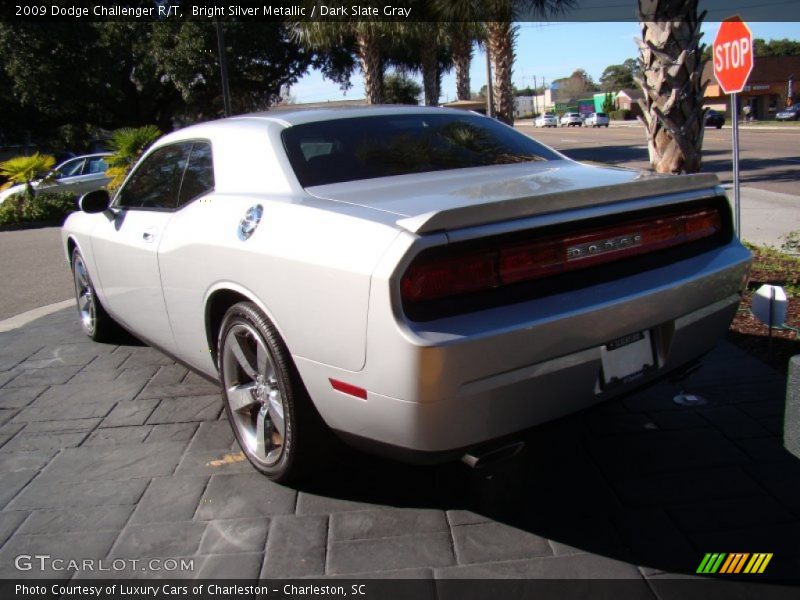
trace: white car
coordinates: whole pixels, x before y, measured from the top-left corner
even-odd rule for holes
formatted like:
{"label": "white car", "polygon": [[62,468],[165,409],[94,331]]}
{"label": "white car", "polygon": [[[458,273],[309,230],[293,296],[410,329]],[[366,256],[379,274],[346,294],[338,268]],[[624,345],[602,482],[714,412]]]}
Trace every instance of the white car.
{"label": "white car", "polygon": [[[45,183],[36,180],[32,185],[36,189],[47,189],[51,191],[68,192],[79,195],[105,187],[111,179],[105,174],[108,167],[105,159],[111,154],[107,152],[80,156],[66,160],[53,169],[53,178]],[[26,185],[21,184],[10,187],[0,192],[0,204],[11,195],[24,191]]]}
{"label": "white car", "polygon": [[536,118],[534,122],[535,127],[558,127],[558,120],[555,114],[551,113],[544,113]]}
{"label": "white car", "polygon": [[601,112],[592,113],[585,119],[584,124],[588,127],[609,127],[609,118],[606,114]]}
{"label": "white car", "polygon": [[560,123],[561,126],[579,126],[579,127],[583,125],[583,118],[579,113],[569,112],[564,114],[561,118]]}
{"label": "white car", "polygon": [[594,404],[659,378],[710,351],[736,313],[751,257],[733,234],[729,204],[714,174],[671,177],[578,164],[496,120],[454,109],[415,107],[362,107],[358,108],[273,111],[200,124],[164,136],[145,153],[112,200],[104,189],[87,194],[63,227],[63,245],[73,273],[80,321],[86,334],[96,340],[111,340],[120,325],[221,385],[226,412],[242,450],[255,467],[275,480],[286,481],[317,465],[329,431],[356,446],[411,461],[445,460],[492,447],[493,440]]}

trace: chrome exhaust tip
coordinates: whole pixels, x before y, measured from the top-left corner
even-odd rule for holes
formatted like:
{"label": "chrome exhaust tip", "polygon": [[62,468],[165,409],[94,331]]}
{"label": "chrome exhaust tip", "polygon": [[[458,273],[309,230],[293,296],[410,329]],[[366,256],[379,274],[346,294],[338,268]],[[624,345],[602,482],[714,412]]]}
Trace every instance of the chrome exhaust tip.
{"label": "chrome exhaust tip", "polygon": [[525,442],[518,441],[503,445],[489,448],[484,451],[477,450],[467,453],[462,456],[462,462],[472,469],[481,469],[485,467],[517,456],[525,448]]}

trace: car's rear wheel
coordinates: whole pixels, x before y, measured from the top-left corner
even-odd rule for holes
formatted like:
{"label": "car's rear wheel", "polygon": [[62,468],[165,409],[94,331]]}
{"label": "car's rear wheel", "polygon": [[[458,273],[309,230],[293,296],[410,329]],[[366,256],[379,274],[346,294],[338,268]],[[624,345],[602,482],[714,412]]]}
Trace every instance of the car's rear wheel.
{"label": "car's rear wheel", "polygon": [[329,435],[315,409],[280,337],[273,325],[253,303],[241,302],[230,308],[224,318],[218,340],[218,356],[220,377],[227,416],[242,450],[253,466],[274,481],[284,482],[300,478],[318,460],[319,450],[329,441]]}
{"label": "car's rear wheel", "polygon": [[99,342],[109,342],[114,340],[122,334],[122,329],[106,312],[96,293],[81,253],[76,249],[72,256],[72,268],[76,299],[82,330],[93,340]]}

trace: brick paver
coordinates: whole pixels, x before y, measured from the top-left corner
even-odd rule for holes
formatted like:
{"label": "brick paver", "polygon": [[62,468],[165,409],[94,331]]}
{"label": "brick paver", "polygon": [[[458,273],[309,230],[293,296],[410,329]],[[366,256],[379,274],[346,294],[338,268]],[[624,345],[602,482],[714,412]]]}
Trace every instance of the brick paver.
{"label": "brick paver", "polygon": [[[0,335],[0,577],[43,576],[14,570],[15,555],[40,552],[65,558],[194,558],[194,571],[177,575],[193,577],[402,577],[443,579],[477,577],[563,578],[633,578],[641,581],[644,597],[652,597],[652,583],[672,573],[692,573],[705,552],[775,552],[764,578],[795,577],[800,571],[800,462],[781,447],[784,378],[731,345],[723,342],[685,386],[707,398],[708,404],[691,409],[671,402],[677,388],[667,383],[526,432],[527,450],[515,459],[475,472],[458,463],[428,467],[408,466],[343,450],[340,460],[297,488],[274,484],[253,470],[241,455],[226,421],[217,388],[146,345],[98,345],[84,338],[70,309]],[[123,571],[114,576],[153,576],[157,573]]]}

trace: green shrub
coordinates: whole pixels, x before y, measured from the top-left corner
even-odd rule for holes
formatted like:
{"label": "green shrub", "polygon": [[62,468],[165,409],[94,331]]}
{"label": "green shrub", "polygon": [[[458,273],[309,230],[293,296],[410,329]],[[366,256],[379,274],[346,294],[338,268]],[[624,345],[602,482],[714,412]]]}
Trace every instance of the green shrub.
{"label": "green shrub", "polygon": [[7,198],[0,206],[0,226],[27,222],[44,221],[61,221],[70,213],[77,210],[77,197],[72,193],[41,190],[33,198],[26,198],[24,194],[15,194]]}
{"label": "green shrub", "polygon": [[608,112],[610,119],[615,120],[632,120],[633,116],[631,111],[627,109],[619,109]]}

